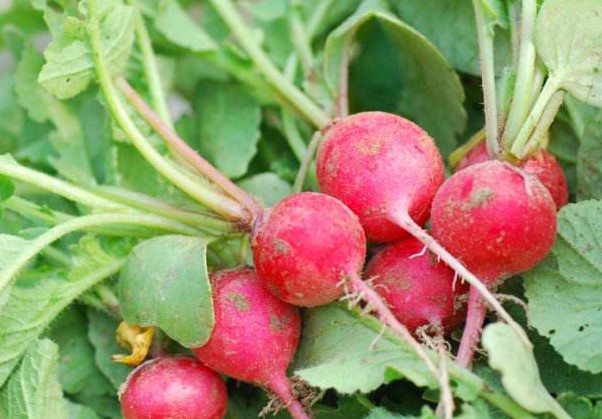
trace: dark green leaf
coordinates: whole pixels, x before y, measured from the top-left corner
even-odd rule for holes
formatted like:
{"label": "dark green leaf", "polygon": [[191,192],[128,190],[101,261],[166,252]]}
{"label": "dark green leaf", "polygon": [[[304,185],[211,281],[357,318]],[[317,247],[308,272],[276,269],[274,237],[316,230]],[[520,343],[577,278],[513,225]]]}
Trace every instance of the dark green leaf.
{"label": "dark green leaf", "polygon": [[100,417],[89,407],[69,401],[67,401],[68,415],[68,419],[100,419]]}
{"label": "dark green leaf", "polygon": [[180,47],[188,49],[194,52],[202,52],[216,50],[216,45],[210,37],[199,25],[194,22],[176,0],[160,0],[158,12],[155,21],[156,29],[164,35],[169,40]]}
{"label": "dark green leaf", "polygon": [[206,262],[207,240],[193,237],[171,235],[153,238],[135,247],[121,273],[118,288],[119,298],[122,304],[123,316],[128,323],[144,326],[158,326],[170,337],[186,347],[201,347],[209,338],[214,325],[213,303]]}
{"label": "dark green leaf", "polygon": [[283,180],[275,174],[270,172],[254,175],[239,182],[239,186],[257,198],[264,206],[269,207],[273,206],[278,201],[292,193],[292,189],[291,185]]}
{"label": "dark green leaf", "polygon": [[597,199],[602,199],[602,112],[598,112],[597,116],[585,127],[582,139],[577,154],[577,196],[578,200]]}

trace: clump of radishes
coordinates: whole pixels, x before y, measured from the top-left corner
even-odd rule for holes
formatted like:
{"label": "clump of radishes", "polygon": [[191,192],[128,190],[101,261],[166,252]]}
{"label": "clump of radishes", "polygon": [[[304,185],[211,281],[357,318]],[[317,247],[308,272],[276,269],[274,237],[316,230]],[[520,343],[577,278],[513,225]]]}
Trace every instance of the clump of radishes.
{"label": "clump of radishes", "polygon": [[295,353],[300,335],[301,321],[297,308],[274,297],[263,286],[251,268],[241,268],[213,273],[210,278],[214,288],[215,326],[210,339],[204,346],[193,349],[194,354],[205,364],[215,370],[236,379],[265,387],[277,395],[287,407],[294,418],[308,418],[306,412],[293,395],[285,372]]}
{"label": "clump of radishes", "polygon": [[[560,165],[554,156],[544,149],[540,149],[519,166],[530,174],[537,176],[540,181],[549,191],[558,209],[568,203],[568,187],[566,178]],[[486,144],[483,142],[471,149],[457,165],[456,171],[459,171],[474,164],[491,160],[486,149]]]}
{"label": "clump of radishes", "polygon": [[[556,207],[549,192],[536,177],[520,169],[499,161],[489,161],[471,166],[454,174],[441,187],[434,198],[432,208],[432,233],[436,240],[473,272],[489,287],[494,287],[508,276],[526,271],[534,267],[549,253],[556,237]],[[477,291],[471,287],[466,327],[458,355],[458,361],[465,366],[470,365],[485,315],[486,308]]]}
{"label": "clump of radishes", "polygon": [[399,116],[382,112],[365,112],[349,116],[328,129],[319,148],[317,158],[317,176],[322,191],[339,199],[358,216],[368,238],[373,241],[384,242],[397,240],[407,235],[406,227],[400,225],[402,220],[422,226],[428,219],[431,202],[437,190],[444,180],[444,168],[441,156],[432,138],[416,124]]}
{"label": "clump of radishes", "polygon": [[132,372],[120,390],[121,411],[125,419],[201,418],[210,419],[220,419],[224,417],[227,406],[227,391],[224,383],[218,374],[193,358],[182,356],[162,356],[141,365]]}
{"label": "clump of radishes", "polygon": [[311,307],[329,303],[343,296],[344,288],[341,284],[342,279],[359,276],[365,259],[366,239],[357,217],[344,205],[336,199],[324,194],[307,192],[289,196],[281,201],[273,208],[267,211],[263,218],[257,221],[252,242],[253,255],[257,274],[268,290],[281,300],[299,306]]}
{"label": "clump of radishes", "polygon": [[461,296],[467,292],[467,285],[458,279],[452,270],[429,251],[425,251],[424,244],[412,237],[407,237],[378,251],[367,266],[364,277],[371,281],[376,292],[384,298],[394,315],[411,331],[415,333],[419,328],[431,327],[436,331],[452,331],[463,319],[465,301]]}

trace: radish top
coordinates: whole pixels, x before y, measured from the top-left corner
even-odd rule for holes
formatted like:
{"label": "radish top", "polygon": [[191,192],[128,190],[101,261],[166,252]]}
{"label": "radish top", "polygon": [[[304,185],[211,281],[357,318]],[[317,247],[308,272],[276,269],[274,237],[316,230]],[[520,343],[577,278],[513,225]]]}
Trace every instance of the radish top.
{"label": "radish top", "polygon": [[432,138],[416,124],[397,115],[381,112],[365,112],[350,116],[332,126],[326,133],[317,154],[317,175],[322,191],[339,199],[357,214],[368,238],[373,241],[384,242],[397,240],[407,234],[403,229],[390,220],[390,213],[405,211],[421,226],[428,220],[432,198],[444,179],[444,166],[438,150]]}

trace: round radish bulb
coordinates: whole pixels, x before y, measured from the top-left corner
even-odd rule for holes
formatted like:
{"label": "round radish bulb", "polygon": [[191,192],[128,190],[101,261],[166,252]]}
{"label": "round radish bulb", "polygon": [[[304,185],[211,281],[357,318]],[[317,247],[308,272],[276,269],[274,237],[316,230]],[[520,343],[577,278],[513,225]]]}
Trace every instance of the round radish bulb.
{"label": "round radish bulb", "polygon": [[[549,192],[536,177],[520,169],[499,161],[489,161],[473,165],[455,173],[440,188],[433,201],[431,222],[433,235],[449,252],[460,260],[489,287],[495,287],[504,277],[526,271],[534,267],[549,253],[556,237],[556,207]],[[466,322],[456,361],[463,367],[470,367],[486,315],[486,307],[478,290],[471,285]]]}
{"label": "round radish bulb", "polygon": [[526,271],[534,267],[549,253],[556,237],[556,209],[550,194],[537,178],[520,169],[499,161],[489,161],[474,165],[456,173],[447,180],[438,191],[433,202],[431,219],[433,236],[452,254],[462,261],[467,267],[490,285],[500,278]]}
{"label": "round radish bulb", "polygon": [[122,414],[125,419],[161,419],[194,418],[219,419],[224,417],[227,406],[227,393],[225,385],[219,375],[193,358],[181,356],[164,356],[144,363],[134,370],[120,389],[120,397]]}
{"label": "round radish bulb", "polygon": [[343,204],[335,198],[321,193],[306,192],[285,197],[261,219],[257,221],[252,242],[252,248],[257,274],[268,290],[279,299],[298,306],[311,307],[327,304],[343,296],[344,288],[341,284],[341,279],[353,276],[359,276],[365,259],[366,239],[357,217]]}
{"label": "round radish bulb", "polygon": [[317,154],[317,176],[322,191],[339,199],[358,216],[369,240],[380,242],[387,242],[397,240],[407,235],[406,230],[398,225],[399,214],[408,214],[420,227],[428,219],[431,202],[435,193],[444,180],[444,166],[438,150],[432,138],[417,125],[397,115],[380,112],[365,112],[350,116],[335,124],[326,132]]}
{"label": "round radish bulb", "polygon": [[[533,155],[525,162],[521,166],[525,171],[538,177],[540,181],[549,191],[558,209],[568,203],[568,187],[566,178],[562,169],[556,158],[545,149],[541,149],[539,152]],[[486,149],[486,144],[483,142],[472,149],[460,162],[456,168],[456,172],[474,164],[491,160]]]}
{"label": "round radish bulb", "polygon": [[265,289],[251,268],[242,268],[234,270],[221,271],[211,274],[210,279],[214,287],[215,326],[210,339],[204,346],[193,349],[194,354],[205,364],[219,372],[239,380],[266,387],[278,396],[289,409],[294,418],[308,418],[300,403],[294,398],[285,372],[295,353],[300,335],[301,319],[297,308],[276,298]]}
{"label": "round radish bulb", "polygon": [[438,261],[436,256],[425,250],[425,245],[413,237],[408,237],[386,247],[380,250],[372,259],[366,269],[365,278],[372,281],[376,292],[382,296],[397,319],[413,332],[420,327],[428,325],[439,326],[446,332],[453,330],[462,320],[463,309],[464,304],[459,301],[458,297],[467,292],[468,287],[460,279],[456,280],[454,271],[442,262]]}

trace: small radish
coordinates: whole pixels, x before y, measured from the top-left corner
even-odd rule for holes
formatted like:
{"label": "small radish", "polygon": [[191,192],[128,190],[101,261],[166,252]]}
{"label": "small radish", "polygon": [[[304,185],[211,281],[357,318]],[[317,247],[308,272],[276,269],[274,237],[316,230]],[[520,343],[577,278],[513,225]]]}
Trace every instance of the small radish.
{"label": "small radish", "polygon": [[[538,177],[541,182],[549,191],[558,209],[568,203],[568,187],[566,178],[562,169],[556,158],[545,149],[541,149],[535,154],[530,157],[527,161],[520,165],[525,171]],[[457,165],[456,172],[474,164],[484,162],[490,160],[484,142],[471,149]]]}
{"label": "small radish", "polygon": [[224,417],[227,406],[227,393],[225,384],[219,375],[194,358],[182,356],[162,356],[141,365],[131,373],[120,389],[120,397],[122,414],[125,419],[161,419],[194,418],[219,419]]}
{"label": "small radish", "polygon": [[350,116],[335,124],[326,132],[317,154],[317,176],[322,191],[339,199],[357,214],[368,238],[373,241],[386,242],[397,240],[408,234],[396,221],[400,213],[406,214],[421,227],[428,219],[431,202],[435,193],[444,180],[444,166],[438,150],[432,138],[416,124],[399,116],[382,112],[365,112]]}
{"label": "small radish", "polygon": [[467,292],[467,286],[459,278],[456,282],[454,271],[442,262],[438,261],[432,253],[424,249],[425,245],[411,236],[388,246],[381,250],[372,258],[365,271],[365,277],[371,280],[377,293],[383,297],[398,320],[402,323],[411,331],[415,333],[418,328],[429,325],[439,327],[444,331],[450,331],[457,327],[463,313],[463,304],[458,297]]}
{"label": "small radish", "polygon": [[294,418],[308,418],[304,409],[292,393],[286,371],[296,351],[300,334],[301,320],[297,308],[273,297],[263,286],[251,268],[241,268],[213,273],[210,278],[214,288],[215,326],[210,339],[204,346],[193,349],[194,354],[205,364],[219,372],[239,380],[265,387],[277,395],[287,407]]}
{"label": "small radish", "polygon": [[283,301],[299,306],[310,307],[327,304],[343,296],[344,288],[341,284],[342,279],[359,276],[365,259],[366,239],[356,215],[337,199],[321,193],[306,192],[292,195],[283,199],[273,208],[267,211],[264,217],[256,222],[252,243],[255,266],[259,277],[270,292]]}
{"label": "small radish", "polygon": [[[556,207],[548,191],[536,177],[506,163],[498,161],[490,161],[473,165],[456,173],[446,181],[436,194],[432,208],[432,233],[436,240],[473,272],[489,287],[495,287],[506,277],[529,270],[535,266],[549,253],[556,237]],[[458,356],[458,361],[465,366],[470,366],[485,314],[486,308],[475,289],[471,288],[469,300],[467,323]]]}

